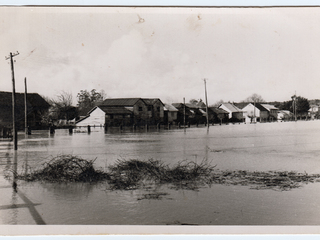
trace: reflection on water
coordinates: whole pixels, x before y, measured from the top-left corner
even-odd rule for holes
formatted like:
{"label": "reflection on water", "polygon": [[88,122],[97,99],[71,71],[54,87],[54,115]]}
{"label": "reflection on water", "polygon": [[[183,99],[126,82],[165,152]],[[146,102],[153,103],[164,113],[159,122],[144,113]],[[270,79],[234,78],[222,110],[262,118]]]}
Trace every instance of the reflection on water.
{"label": "reflection on water", "polygon": [[[72,154],[88,159],[97,159],[95,163],[97,168],[106,168],[120,158],[129,159],[158,159],[172,165],[184,160],[199,162],[206,158],[220,169],[258,171],[294,171],[312,173],[320,173],[319,161],[320,147],[320,121],[302,122],[226,125],[207,128],[192,128],[185,130],[166,130],[146,132],[114,132],[105,134],[100,128],[92,129],[91,134],[83,133],[69,134],[68,130],[56,130],[55,135],[49,135],[47,131],[33,131],[31,136],[19,135],[18,156],[18,171],[25,172],[60,154]],[[26,183],[20,182],[20,188],[32,201],[42,203],[36,207],[46,223],[51,224],[198,224],[226,225],[243,224],[277,225],[284,224],[320,224],[320,205],[318,200],[320,196],[320,184],[316,183],[303,186],[302,188],[284,192],[269,190],[253,190],[245,186],[229,186],[213,185],[209,188],[203,188],[198,191],[176,190],[163,186],[157,188],[126,191],[108,191],[107,183],[91,184],[74,183],[70,184]],[[12,168],[13,158],[12,143],[0,142],[0,162],[2,170]],[[17,218],[15,222],[27,221],[28,215],[19,209],[19,213],[11,216]],[[154,193],[167,193],[160,199],[147,199]],[[34,223],[31,219],[30,224]]]}

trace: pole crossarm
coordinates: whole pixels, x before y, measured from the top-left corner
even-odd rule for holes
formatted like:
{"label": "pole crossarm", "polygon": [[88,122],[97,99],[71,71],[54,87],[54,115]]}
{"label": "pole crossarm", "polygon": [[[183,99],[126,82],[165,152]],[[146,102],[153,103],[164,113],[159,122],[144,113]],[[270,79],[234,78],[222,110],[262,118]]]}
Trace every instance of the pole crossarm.
{"label": "pole crossarm", "polygon": [[15,53],[10,53],[10,55],[9,56],[5,56],[5,60],[8,60],[12,58],[10,57],[14,57],[20,54],[19,53],[18,51]]}

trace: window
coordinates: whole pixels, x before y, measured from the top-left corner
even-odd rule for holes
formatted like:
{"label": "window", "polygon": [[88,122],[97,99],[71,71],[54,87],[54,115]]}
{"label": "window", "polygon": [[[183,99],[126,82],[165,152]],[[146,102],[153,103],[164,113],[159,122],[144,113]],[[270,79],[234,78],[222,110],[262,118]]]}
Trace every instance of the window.
{"label": "window", "polygon": [[157,107],[157,111],[160,112],[160,107]]}
{"label": "window", "polygon": [[143,110],[142,107],[139,107],[139,111],[142,111]]}
{"label": "window", "polygon": [[148,111],[151,111],[152,110],[152,106],[148,106]]}

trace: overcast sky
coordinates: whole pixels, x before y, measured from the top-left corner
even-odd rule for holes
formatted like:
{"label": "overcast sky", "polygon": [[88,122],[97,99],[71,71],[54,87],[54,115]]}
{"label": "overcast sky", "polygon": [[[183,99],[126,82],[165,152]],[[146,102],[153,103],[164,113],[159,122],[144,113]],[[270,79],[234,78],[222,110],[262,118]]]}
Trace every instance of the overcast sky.
{"label": "overcast sky", "polygon": [[202,79],[207,78],[208,101],[210,105],[220,100],[240,102],[254,93],[261,95],[266,101],[287,101],[295,93],[309,99],[320,98],[320,8],[181,8],[105,8],[83,7],[64,8],[0,7],[0,55],[3,59],[0,63],[0,73],[1,91],[12,91],[10,64],[4,59],[11,52],[19,51],[15,65],[16,92],[24,92],[24,76],[28,81],[28,92],[35,92],[48,97],[54,97],[62,91],[72,93],[76,104],[76,94],[82,90],[104,90],[108,97],[121,98],[132,97],[159,98],[164,102],[182,102],[184,96],[188,102],[192,98],[204,100],[204,83]]}

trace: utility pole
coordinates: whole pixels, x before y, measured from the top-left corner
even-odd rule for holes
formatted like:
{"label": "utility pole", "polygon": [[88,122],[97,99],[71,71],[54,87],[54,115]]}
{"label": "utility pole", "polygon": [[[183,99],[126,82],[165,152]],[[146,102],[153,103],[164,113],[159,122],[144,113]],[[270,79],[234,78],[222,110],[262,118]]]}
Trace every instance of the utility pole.
{"label": "utility pole", "polygon": [[14,64],[13,57],[14,57],[20,54],[19,53],[17,50],[17,53],[11,53],[10,51],[10,56],[4,58],[7,60],[10,59],[11,64],[12,80],[12,85],[13,89],[12,94],[12,114],[13,128],[13,132],[14,150],[17,150],[17,132],[16,128],[15,111],[16,100],[15,97],[15,86],[14,69]]}
{"label": "utility pole", "polygon": [[207,95],[206,82],[206,78],[204,78],[205,92],[206,107],[206,112],[207,126],[208,130],[209,128],[209,117],[208,106]]}
{"label": "utility pole", "polygon": [[185,102],[185,98],[183,98],[184,110],[184,131],[186,131],[185,123],[186,113]]}
{"label": "utility pole", "polygon": [[28,128],[27,113],[27,85],[26,76],[24,80],[25,88],[24,100],[25,110],[25,134],[28,135]]}

